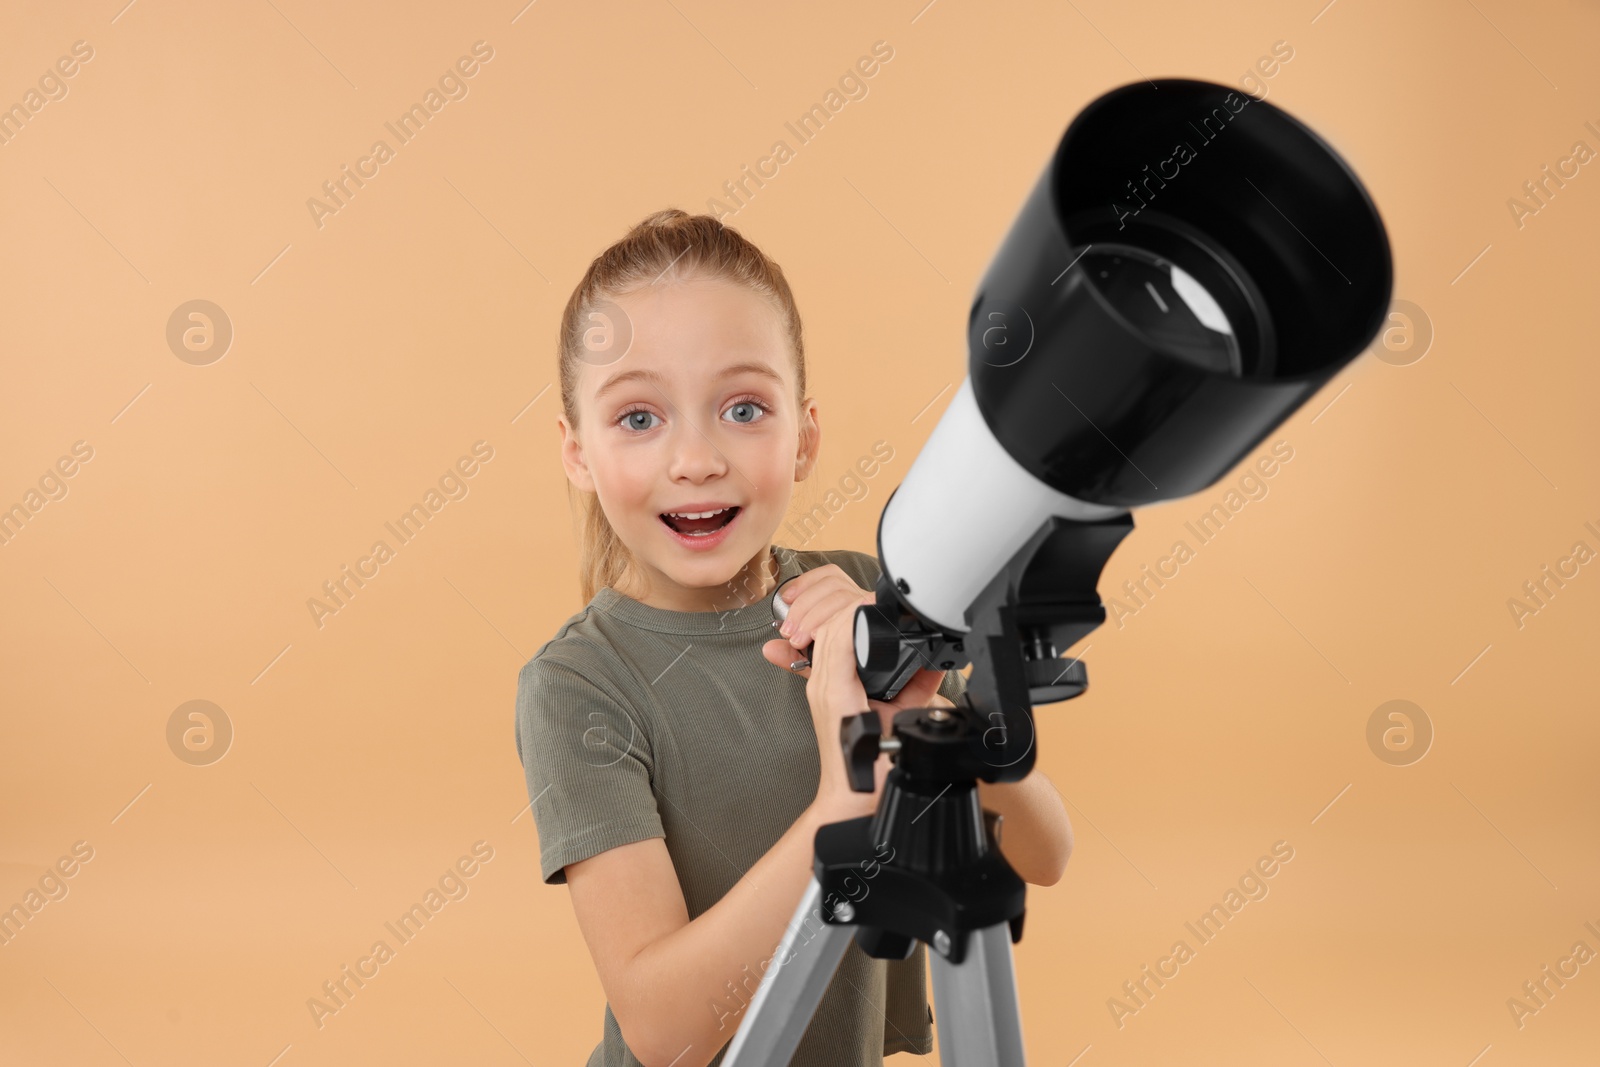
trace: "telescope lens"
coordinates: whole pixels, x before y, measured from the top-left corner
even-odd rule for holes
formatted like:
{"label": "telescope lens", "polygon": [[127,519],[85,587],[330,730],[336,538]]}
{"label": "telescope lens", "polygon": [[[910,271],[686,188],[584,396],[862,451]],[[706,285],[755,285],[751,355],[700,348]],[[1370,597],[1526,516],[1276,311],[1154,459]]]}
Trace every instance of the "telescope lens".
{"label": "telescope lens", "polygon": [[[1306,126],[1274,105],[1227,86],[1185,79],[1132,83],[1101,96],[1072,121],[984,274],[966,317],[972,403],[991,435],[1017,467],[1077,504],[1056,503],[1060,516],[1079,506],[1130,508],[1192,494],[1214,483],[1371,342],[1388,315],[1394,271],[1387,236],[1371,197],[1342,158]],[[896,575],[918,588],[916,577],[902,565]]]}
{"label": "telescope lens", "polygon": [[1114,310],[1161,350],[1213,372],[1241,378],[1244,369],[1238,339],[1221,305],[1201,282],[1167,259],[1134,246],[1098,243],[1081,256],[1081,267]]}

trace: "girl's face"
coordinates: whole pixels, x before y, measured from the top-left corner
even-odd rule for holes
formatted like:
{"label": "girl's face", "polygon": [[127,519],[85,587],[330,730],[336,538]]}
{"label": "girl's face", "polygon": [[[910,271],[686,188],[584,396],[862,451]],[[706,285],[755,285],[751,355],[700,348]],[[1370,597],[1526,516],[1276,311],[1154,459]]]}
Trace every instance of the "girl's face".
{"label": "girl's face", "polygon": [[[694,276],[614,298],[631,323],[633,341],[623,357],[610,363],[580,365],[577,432],[561,417],[563,465],[574,486],[596,494],[608,520],[635,560],[623,592],[649,605],[675,611],[729,610],[769,591],[776,569],[768,564],[771,536],[787,512],[794,484],[810,474],[820,439],[814,400],[797,409],[793,359],[776,309],[743,285]],[[668,520],[667,513],[702,512],[734,508],[709,520]],[[715,528],[702,536],[688,531]]]}

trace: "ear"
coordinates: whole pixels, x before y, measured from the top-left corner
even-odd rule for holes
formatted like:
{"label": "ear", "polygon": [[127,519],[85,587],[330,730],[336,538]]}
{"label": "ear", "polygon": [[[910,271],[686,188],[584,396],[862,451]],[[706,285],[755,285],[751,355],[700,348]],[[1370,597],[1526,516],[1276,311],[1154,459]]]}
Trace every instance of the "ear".
{"label": "ear", "polygon": [[797,451],[795,481],[799,482],[805,480],[813,470],[819,455],[821,432],[817,406],[814,398],[807,398],[802,404],[799,414],[799,445]]}
{"label": "ear", "polygon": [[586,492],[595,492],[594,482],[583,455],[582,446],[577,434],[562,415],[557,418],[558,427],[562,437],[560,448],[561,460],[568,479],[577,488]]}

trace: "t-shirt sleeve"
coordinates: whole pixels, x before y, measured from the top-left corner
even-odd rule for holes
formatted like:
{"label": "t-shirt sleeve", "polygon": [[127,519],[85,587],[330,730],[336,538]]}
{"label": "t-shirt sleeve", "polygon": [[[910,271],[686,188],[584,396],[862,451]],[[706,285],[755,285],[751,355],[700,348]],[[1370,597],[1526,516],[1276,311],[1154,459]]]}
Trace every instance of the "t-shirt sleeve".
{"label": "t-shirt sleeve", "polygon": [[545,884],[565,884],[565,866],[627,843],[665,835],[651,783],[654,765],[648,741],[635,718],[629,715],[614,687],[602,679],[590,677],[573,665],[542,657],[529,661],[519,674],[516,704],[516,737],[540,847],[541,876]]}

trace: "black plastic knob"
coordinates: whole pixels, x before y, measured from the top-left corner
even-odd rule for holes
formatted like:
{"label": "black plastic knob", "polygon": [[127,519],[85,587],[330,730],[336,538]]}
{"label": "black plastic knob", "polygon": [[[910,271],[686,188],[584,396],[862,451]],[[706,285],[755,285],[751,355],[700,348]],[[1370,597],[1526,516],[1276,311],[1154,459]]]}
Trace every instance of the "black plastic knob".
{"label": "black plastic knob", "polygon": [[1029,687],[1030,701],[1034,706],[1060,702],[1077,697],[1086,690],[1088,683],[1086,665],[1079,659],[1065,659],[1052,657],[1025,661],[1025,671]]}
{"label": "black plastic knob", "polygon": [[911,654],[902,650],[901,634],[889,619],[876,606],[857,606],[854,624],[854,643],[858,670],[867,675],[886,675],[895,673],[903,655]]}

